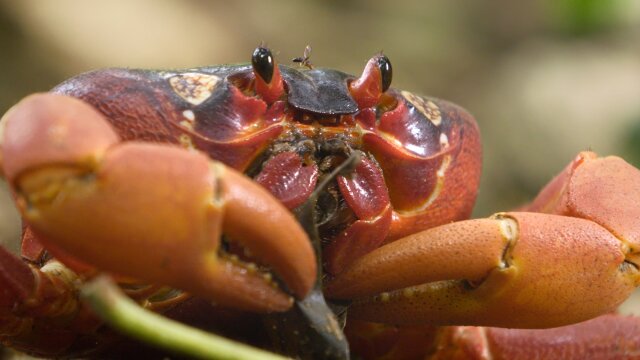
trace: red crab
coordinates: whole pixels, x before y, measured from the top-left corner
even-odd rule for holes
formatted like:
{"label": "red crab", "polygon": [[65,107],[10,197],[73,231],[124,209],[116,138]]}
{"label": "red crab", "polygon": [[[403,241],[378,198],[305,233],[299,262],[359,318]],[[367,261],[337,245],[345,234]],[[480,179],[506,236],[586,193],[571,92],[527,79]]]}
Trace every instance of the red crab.
{"label": "red crab", "polygon": [[[150,309],[169,312],[190,295],[244,311],[283,312],[311,292],[319,269],[324,273],[324,296],[349,303],[347,332],[355,350],[365,357],[478,356],[506,356],[536,349],[579,356],[604,350],[616,355],[640,349],[639,321],[610,315],[586,323],[542,332],[473,327],[488,326],[535,329],[569,325],[612,312],[637,287],[640,237],[640,172],[619,158],[580,153],[531,203],[517,212],[499,213],[486,219],[468,220],[475,200],[481,168],[479,128],[470,114],[452,103],[391,88],[392,69],[388,58],[380,53],[369,60],[360,78],[328,69],[294,68],[276,64],[269,49],[258,47],[249,65],[226,65],[175,71],[112,69],[93,71],[66,81],[48,93],[29,96],[7,112],[2,121],[0,163],[25,222],[21,259],[0,248],[0,338],[4,344],[33,354],[62,356],[94,351],[101,345],[100,324],[77,299],[77,284],[103,270],[114,275],[131,296]],[[316,198],[317,228],[324,247],[319,255],[291,212],[310,200],[318,184],[354,153],[361,157],[352,172],[330,180]],[[571,338],[572,342],[558,348],[557,337]],[[436,330],[424,325],[463,325]],[[616,331],[602,330],[610,323],[616,324]],[[322,270],[315,264],[322,255]]]}

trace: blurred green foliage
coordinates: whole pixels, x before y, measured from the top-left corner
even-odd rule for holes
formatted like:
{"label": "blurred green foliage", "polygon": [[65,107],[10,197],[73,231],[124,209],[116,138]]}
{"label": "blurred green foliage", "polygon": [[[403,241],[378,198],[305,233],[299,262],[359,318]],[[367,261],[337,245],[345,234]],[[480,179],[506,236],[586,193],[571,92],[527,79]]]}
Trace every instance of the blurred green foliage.
{"label": "blurred green foliage", "polygon": [[560,32],[576,36],[586,36],[595,34],[610,30],[619,25],[621,13],[624,9],[624,0],[550,0],[551,11],[557,21]]}

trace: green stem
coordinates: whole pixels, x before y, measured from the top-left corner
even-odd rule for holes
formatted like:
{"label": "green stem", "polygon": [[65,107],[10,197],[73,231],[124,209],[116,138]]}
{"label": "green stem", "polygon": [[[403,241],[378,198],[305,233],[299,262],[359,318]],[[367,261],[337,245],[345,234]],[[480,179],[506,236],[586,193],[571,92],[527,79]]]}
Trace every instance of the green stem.
{"label": "green stem", "polygon": [[122,292],[108,276],[99,276],[94,280],[84,285],[81,290],[83,299],[102,319],[114,328],[134,338],[165,349],[201,359],[245,359],[268,360],[282,360],[287,358],[196,329],[174,321],[142,308]]}

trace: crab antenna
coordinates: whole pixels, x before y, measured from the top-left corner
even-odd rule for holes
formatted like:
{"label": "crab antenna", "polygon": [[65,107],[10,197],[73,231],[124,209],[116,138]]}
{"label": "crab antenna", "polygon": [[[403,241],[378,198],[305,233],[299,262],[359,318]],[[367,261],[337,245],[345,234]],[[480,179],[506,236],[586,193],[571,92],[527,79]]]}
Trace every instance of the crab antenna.
{"label": "crab antenna", "polygon": [[255,78],[255,91],[260,96],[269,104],[275,102],[284,92],[284,84],[281,76],[280,71],[270,50],[263,46],[259,46],[254,50],[252,57],[252,65]]}
{"label": "crab antenna", "polygon": [[384,54],[378,54],[370,59],[366,65],[361,77],[349,83],[349,91],[356,102],[361,109],[373,106],[377,104],[380,97],[390,86],[392,78],[392,68],[389,60]]}

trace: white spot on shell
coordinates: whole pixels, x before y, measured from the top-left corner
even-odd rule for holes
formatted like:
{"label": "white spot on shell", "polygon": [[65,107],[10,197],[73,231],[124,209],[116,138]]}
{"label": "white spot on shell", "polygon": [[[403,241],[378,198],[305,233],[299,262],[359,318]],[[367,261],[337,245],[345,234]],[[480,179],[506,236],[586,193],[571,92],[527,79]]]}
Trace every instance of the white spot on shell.
{"label": "white spot on shell", "polygon": [[441,113],[439,108],[433,101],[425,99],[410,92],[406,91],[401,91],[401,93],[406,100],[422,114],[428,119],[436,126],[440,125],[442,121]]}
{"label": "white spot on shell", "polygon": [[221,79],[214,75],[198,73],[182,73],[171,76],[167,79],[175,93],[186,101],[194,105],[198,105],[208,99]]}
{"label": "white spot on shell", "polygon": [[441,133],[440,136],[439,141],[442,149],[445,149],[449,147],[449,141],[447,136],[445,133]]}
{"label": "white spot on shell", "polygon": [[184,118],[192,122],[195,121],[195,115],[193,111],[191,110],[184,110],[182,114]]}

